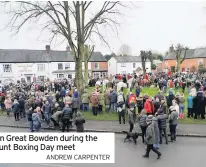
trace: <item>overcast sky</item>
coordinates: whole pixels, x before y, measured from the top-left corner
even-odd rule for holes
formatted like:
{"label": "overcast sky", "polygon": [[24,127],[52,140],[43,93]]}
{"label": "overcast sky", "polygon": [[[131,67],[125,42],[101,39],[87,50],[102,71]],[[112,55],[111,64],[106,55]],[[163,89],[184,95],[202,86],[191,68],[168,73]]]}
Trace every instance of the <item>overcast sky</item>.
{"label": "overcast sky", "polygon": [[[122,11],[126,16],[122,19],[118,19],[121,24],[118,28],[118,36],[107,36],[107,40],[110,45],[110,49],[97,40],[95,42],[95,50],[100,51],[104,54],[113,52],[118,53],[119,48],[122,44],[126,44],[130,46],[132,51],[132,55],[139,55],[140,50],[153,50],[164,53],[166,51],[167,51],[170,45],[180,43],[190,47],[190,48],[201,47],[206,47],[206,7],[206,3],[202,2],[157,2],[151,1],[153,2],[134,3],[138,7],[131,10],[126,9]],[[38,39],[40,33],[39,29],[34,27],[32,31],[25,27],[16,37],[11,37],[12,33],[7,30],[0,31],[0,49],[43,49],[49,43],[45,42],[48,38],[48,34],[41,34],[41,40]],[[4,14],[1,9],[0,16],[1,23],[0,26],[0,30],[4,27],[8,21],[8,16]],[[66,43],[60,45],[54,44],[50,47],[55,50],[64,50],[66,47]]]}

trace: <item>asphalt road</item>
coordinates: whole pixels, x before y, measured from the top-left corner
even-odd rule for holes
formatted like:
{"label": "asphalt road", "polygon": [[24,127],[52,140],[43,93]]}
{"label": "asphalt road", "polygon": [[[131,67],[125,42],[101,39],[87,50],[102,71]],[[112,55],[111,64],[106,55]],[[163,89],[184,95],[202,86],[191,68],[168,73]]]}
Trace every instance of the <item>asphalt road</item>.
{"label": "asphalt road", "polygon": [[[176,143],[169,143],[169,145],[163,144],[160,149],[163,155],[160,160],[157,160],[155,154],[151,152],[149,159],[145,159],[141,156],[145,153],[145,145],[142,144],[140,139],[138,139],[138,143],[136,146],[132,143],[129,142],[123,143],[124,135],[116,135],[115,146],[115,156],[116,156],[115,160],[115,164],[0,164],[0,167],[47,167],[45,166],[52,167],[106,167],[104,166],[111,167],[123,167],[127,166],[132,167],[139,167],[137,166],[146,167],[150,167],[150,166],[154,167],[167,166],[167,167],[182,166],[192,167],[197,166],[206,166],[205,156],[206,144],[206,138],[177,138]],[[0,128],[0,132],[25,132],[28,130],[26,129],[2,128]],[[12,156],[11,159],[12,162]]]}

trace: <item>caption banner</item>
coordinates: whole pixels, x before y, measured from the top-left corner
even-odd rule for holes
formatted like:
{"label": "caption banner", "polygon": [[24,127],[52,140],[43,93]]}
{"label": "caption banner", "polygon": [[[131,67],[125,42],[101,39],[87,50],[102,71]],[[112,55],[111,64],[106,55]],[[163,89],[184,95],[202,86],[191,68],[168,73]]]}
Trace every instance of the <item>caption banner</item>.
{"label": "caption banner", "polygon": [[114,133],[0,133],[0,163],[115,163],[115,138]]}

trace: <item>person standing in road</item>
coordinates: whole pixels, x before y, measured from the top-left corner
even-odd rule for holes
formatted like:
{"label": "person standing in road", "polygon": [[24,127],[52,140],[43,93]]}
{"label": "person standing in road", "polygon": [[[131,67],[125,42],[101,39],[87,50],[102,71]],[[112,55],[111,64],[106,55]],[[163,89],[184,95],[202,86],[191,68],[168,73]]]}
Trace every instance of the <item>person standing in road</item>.
{"label": "person standing in road", "polygon": [[159,127],[159,129],[160,135],[159,133],[160,139],[160,144],[162,144],[162,132],[164,132],[165,140],[166,140],[166,144],[168,144],[168,138],[166,130],[166,121],[168,117],[165,113],[164,115],[164,111],[160,109],[158,114],[157,119]]}
{"label": "person standing in road", "polygon": [[170,110],[169,121],[170,132],[171,138],[171,142],[176,141],[176,129],[178,122],[178,114],[174,106],[171,106],[169,110]]}
{"label": "person standing in road", "polygon": [[147,115],[144,109],[140,112],[142,113],[139,115],[139,123],[142,133],[142,142],[145,143],[145,139],[147,126],[146,119],[147,119]]}
{"label": "person standing in road", "polygon": [[159,133],[160,135],[158,124],[157,117],[153,117],[152,124],[153,122],[155,133],[155,141],[154,148],[159,149],[159,145],[160,137]]}
{"label": "person standing in road", "polygon": [[49,101],[46,101],[45,105],[43,107],[43,111],[45,118],[45,120],[48,128],[50,125],[50,120],[52,111],[51,110],[51,104],[50,106]]}
{"label": "person standing in road", "polygon": [[60,117],[61,117],[63,112],[62,111],[60,107],[59,108],[58,106],[57,111],[56,113],[55,111],[51,117],[51,121],[53,122],[55,129],[58,129],[59,127],[59,123]]}
{"label": "person standing in road", "polygon": [[135,121],[134,116],[134,112],[135,104],[132,103],[130,106],[130,109],[128,111],[128,116],[130,128],[129,127],[129,132],[132,132],[133,130]]}
{"label": "person standing in road", "polygon": [[149,154],[151,150],[155,152],[158,156],[157,159],[161,159],[160,158],[162,154],[155,148],[153,146],[155,143],[155,135],[154,124],[152,124],[153,115],[149,115],[147,118],[147,124],[148,126],[146,132],[146,142],[147,146],[145,155],[142,156],[145,158],[149,158]]}
{"label": "person standing in road", "polygon": [[79,132],[84,132],[84,127],[85,119],[82,117],[80,112],[77,112],[77,116],[74,121],[74,123],[76,126],[76,131]]}
{"label": "person standing in road", "polygon": [[63,110],[62,117],[63,128],[62,126],[62,132],[64,132],[66,127],[67,127],[68,132],[69,130],[69,129],[71,126],[72,112],[72,108],[68,105],[67,104]]}
{"label": "person standing in road", "polygon": [[10,95],[8,95],[5,100],[4,102],[6,111],[7,111],[7,116],[10,116],[10,114],[12,106],[12,101]]}
{"label": "person standing in road", "polygon": [[20,97],[19,102],[18,100],[20,112],[19,110],[20,113],[20,116],[21,118],[25,118],[26,116],[24,105],[25,105],[25,99],[22,97]]}
{"label": "person standing in road", "polygon": [[12,106],[12,110],[14,113],[15,121],[19,121],[19,114],[20,110],[18,101],[16,100],[18,99],[15,99],[13,105]]}
{"label": "person standing in road", "polygon": [[40,131],[41,127],[40,111],[40,107],[37,107],[32,114],[32,120],[34,128],[35,131],[38,132]]}

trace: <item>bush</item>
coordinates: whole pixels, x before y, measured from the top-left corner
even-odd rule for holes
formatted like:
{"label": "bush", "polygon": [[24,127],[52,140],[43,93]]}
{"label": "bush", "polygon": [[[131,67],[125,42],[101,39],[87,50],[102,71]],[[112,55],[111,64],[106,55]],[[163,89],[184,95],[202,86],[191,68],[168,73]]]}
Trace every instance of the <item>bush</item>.
{"label": "bush", "polygon": [[206,73],[206,68],[199,68],[198,71],[200,73]]}
{"label": "bush", "polygon": [[156,70],[156,65],[154,64],[152,64],[151,67],[152,70]]}

